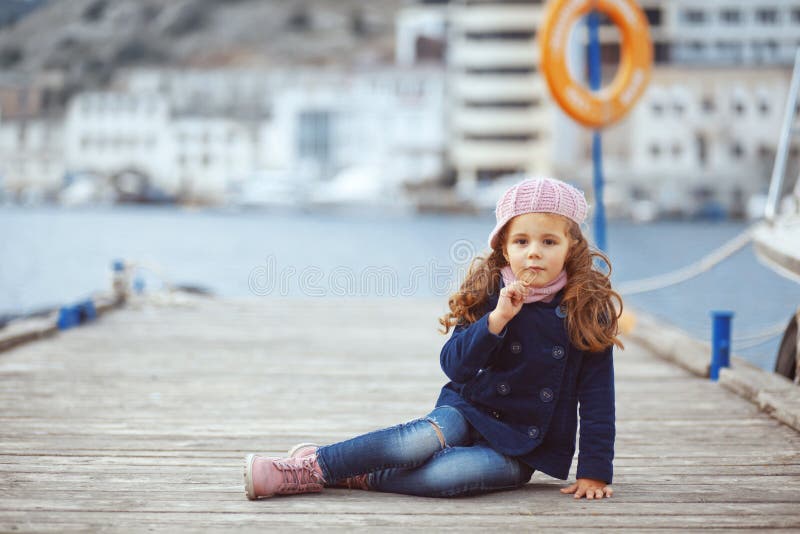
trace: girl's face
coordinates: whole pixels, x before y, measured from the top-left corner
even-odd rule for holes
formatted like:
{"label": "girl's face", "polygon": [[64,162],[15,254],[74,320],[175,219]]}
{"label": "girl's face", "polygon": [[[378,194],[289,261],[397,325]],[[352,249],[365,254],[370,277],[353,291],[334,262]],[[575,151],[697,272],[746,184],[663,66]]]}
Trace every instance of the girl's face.
{"label": "girl's face", "polygon": [[563,269],[572,240],[567,236],[567,221],[560,216],[547,213],[527,213],[515,217],[510,220],[507,227],[507,235],[504,246],[504,255],[516,277],[520,279],[523,272],[528,269],[535,273],[534,287],[542,287],[553,281]]}

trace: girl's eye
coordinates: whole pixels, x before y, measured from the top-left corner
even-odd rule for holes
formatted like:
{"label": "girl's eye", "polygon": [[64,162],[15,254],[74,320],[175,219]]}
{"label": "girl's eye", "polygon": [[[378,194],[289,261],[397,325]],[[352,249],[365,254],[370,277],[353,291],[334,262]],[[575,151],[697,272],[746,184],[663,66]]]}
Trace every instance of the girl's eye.
{"label": "girl's eye", "polygon": [[544,242],[547,245],[552,245],[556,244],[555,240],[551,239],[545,239]]}
{"label": "girl's eye", "polygon": [[515,240],[515,243],[523,244],[527,241],[524,239],[520,238]]}

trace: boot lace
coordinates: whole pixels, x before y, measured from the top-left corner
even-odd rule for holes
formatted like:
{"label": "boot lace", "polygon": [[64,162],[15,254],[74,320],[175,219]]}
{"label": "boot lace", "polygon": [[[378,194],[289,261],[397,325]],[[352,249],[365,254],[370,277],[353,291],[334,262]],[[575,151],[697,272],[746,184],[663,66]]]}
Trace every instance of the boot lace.
{"label": "boot lace", "polygon": [[312,456],[296,459],[292,458],[274,461],[275,467],[280,470],[283,477],[283,481],[280,490],[281,493],[302,493],[306,492],[323,491],[324,480],[317,470],[316,457]]}

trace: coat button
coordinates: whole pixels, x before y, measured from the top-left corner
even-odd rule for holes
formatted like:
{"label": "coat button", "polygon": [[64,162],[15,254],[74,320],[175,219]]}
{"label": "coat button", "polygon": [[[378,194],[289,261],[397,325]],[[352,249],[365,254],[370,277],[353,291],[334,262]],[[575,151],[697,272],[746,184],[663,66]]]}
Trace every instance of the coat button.
{"label": "coat button", "polygon": [[500,382],[502,383],[497,384],[496,389],[499,394],[503,396],[504,396],[508,395],[511,391],[511,389],[510,385],[504,382]]}
{"label": "coat button", "polygon": [[499,420],[501,417],[501,415],[499,411],[493,410],[491,413],[491,414],[494,418]]}
{"label": "coat button", "polygon": [[552,354],[553,358],[558,359],[562,359],[564,356],[565,352],[564,347],[560,346],[554,346],[552,350]]}
{"label": "coat button", "polygon": [[555,313],[557,317],[561,318],[565,318],[567,315],[567,310],[565,304],[561,304],[555,308]]}
{"label": "coat button", "polygon": [[554,397],[554,395],[552,389],[548,388],[543,388],[540,392],[540,398],[543,402],[548,403],[552,401]]}
{"label": "coat button", "polygon": [[530,438],[535,439],[538,437],[539,433],[539,429],[535,426],[531,426],[528,430],[528,434]]}
{"label": "coat button", "polygon": [[511,352],[515,354],[516,354],[520,353],[522,348],[520,343],[518,342],[513,342],[510,347]]}

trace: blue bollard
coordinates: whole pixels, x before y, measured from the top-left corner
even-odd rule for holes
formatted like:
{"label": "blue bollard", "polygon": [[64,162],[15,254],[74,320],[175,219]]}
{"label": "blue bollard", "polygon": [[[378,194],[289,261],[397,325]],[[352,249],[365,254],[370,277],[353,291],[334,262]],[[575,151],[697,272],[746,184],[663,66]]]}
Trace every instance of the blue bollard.
{"label": "blue bollard", "polygon": [[710,370],[710,378],[713,382],[718,380],[721,367],[730,367],[730,353],[731,323],[734,313],[729,311],[712,311],[712,354]]}
{"label": "blue bollard", "polygon": [[97,315],[96,309],[92,298],[85,301],[78,304],[77,307],[78,308],[80,317],[79,318],[81,323],[88,322],[96,319]]}
{"label": "blue bollard", "polygon": [[57,323],[58,328],[61,330],[65,330],[77,326],[80,320],[80,315],[77,306],[62,306],[59,311],[59,317]]}

